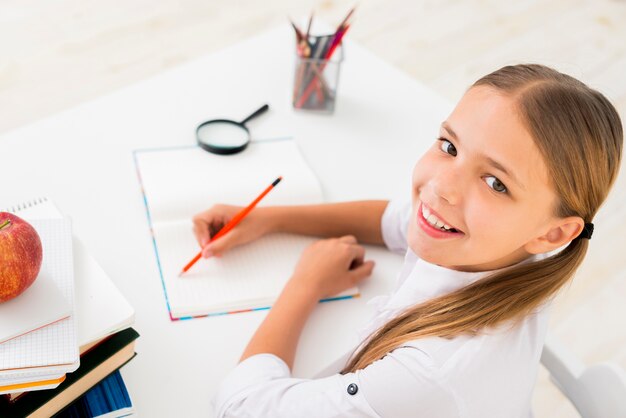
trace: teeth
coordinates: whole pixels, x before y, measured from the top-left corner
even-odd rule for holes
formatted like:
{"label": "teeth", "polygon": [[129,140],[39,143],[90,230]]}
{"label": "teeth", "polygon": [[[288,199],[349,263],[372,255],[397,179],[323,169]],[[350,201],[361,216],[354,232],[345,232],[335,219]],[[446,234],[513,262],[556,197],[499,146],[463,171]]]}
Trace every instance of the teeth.
{"label": "teeth", "polygon": [[436,225],[438,221],[438,220],[435,216],[431,214],[427,219],[428,222],[434,225]]}
{"label": "teeth", "polygon": [[452,229],[453,228],[449,225],[445,224],[429,211],[426,207],[422,205],[422,212],[423,216],[428,222],[430,224],[438,228],[448,230]]}

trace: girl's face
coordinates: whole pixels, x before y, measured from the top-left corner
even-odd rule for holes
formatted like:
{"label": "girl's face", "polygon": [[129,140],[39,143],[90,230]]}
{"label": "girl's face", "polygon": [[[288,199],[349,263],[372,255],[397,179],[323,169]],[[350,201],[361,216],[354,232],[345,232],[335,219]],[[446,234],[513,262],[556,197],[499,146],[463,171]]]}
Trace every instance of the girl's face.
{"label": "girl's face", "polygon": [[[463,271],[485,271],[501,268],[519,262],[534,253],[543,253],[559,247],[569,239],[567,234],[575,236],[577,225],[563,227],[563,220],[553,216],[558,198],[548,179],[547,167],[539,150],[520,119],[512,99],[492,88],[480,86],[471,88],[463,97],[447,120],[441,125],[439,138],[417,163],[413,171],[412,188],[412,213],[408,230],[408,242],[411,249],[421,258],[432,263]],[[454,229],[450,233],[430,224],[444,224]]]}

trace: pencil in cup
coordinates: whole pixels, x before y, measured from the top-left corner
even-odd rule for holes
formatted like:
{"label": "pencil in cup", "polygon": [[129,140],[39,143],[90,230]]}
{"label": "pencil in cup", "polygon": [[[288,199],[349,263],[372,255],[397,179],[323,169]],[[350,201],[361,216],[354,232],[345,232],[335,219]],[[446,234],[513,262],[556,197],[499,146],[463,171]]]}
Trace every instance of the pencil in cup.
{"label": "pencil in cup", "polygon": [[[253,201],[246,207],[239,212],[210,239],[209,244],[220,238],[231,230],[240,223],[271,190],[284,178],[280,176],[271,184]],[[202,249],[191,261],[187,263],[179,274],[179,277],[188,271],[202,256]]]}
{"label": "pencil in cup", "polygon": [[296,59],[293,95],[292,103],[295,109],[312,110],[331,114],[334,110],[341,63],[343,59],[343,49],[340,44],[338,49],[329,60],[324,57],[328,50],[332,35],[312,37],[310,42],[313,46],[310,58],[297,54]]}

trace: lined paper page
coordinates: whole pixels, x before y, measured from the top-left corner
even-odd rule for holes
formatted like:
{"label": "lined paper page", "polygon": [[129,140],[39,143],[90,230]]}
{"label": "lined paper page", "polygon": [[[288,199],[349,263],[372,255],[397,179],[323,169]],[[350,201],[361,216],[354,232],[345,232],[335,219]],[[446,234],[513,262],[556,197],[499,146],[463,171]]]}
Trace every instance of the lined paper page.
{"label": "lined paper page", "polygon": [[[46,327],[8,341],[0,345],[0,370],[4,376],[10,375],[12,371],[19,373],[19,368],[78,364],[79,354],[76,333],[76,325],[74,315],[68,318]],[[74,312],[74,287],[71,224],[68,219],[29,220],[40,236],[43,248],[43,259],[42,268],[49,272],[67,302]]]}

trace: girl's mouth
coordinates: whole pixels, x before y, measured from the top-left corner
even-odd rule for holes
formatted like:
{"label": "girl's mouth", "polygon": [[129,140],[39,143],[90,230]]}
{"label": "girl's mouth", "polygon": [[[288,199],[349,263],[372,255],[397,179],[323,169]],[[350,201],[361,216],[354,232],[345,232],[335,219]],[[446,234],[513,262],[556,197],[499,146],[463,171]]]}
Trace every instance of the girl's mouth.
{"label": "girl's mouth", "polygon": [[434,238],[450,238],[464,235],[463,232],[445,223],[439,219],[426,206],[425,207],[421,201],[417,211],[417,223],[428,235]]}

